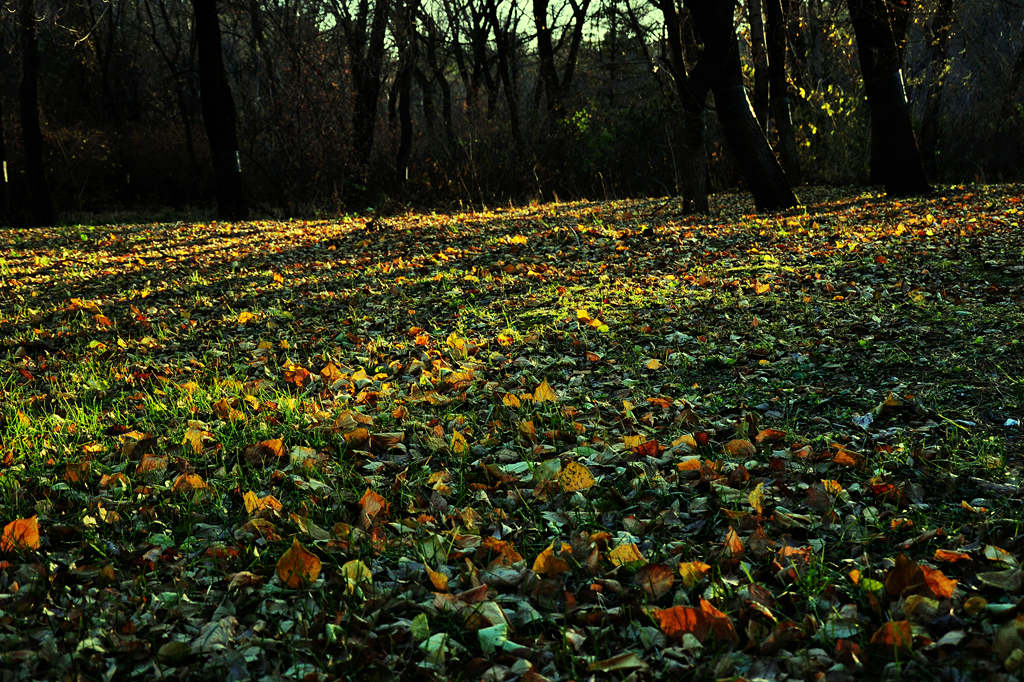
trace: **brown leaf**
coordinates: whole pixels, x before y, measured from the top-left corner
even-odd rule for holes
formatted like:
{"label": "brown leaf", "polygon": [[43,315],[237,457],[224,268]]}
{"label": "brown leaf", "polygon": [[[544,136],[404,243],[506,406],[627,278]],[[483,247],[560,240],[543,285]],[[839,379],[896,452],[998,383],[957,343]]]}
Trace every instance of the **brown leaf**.
{"label": "brown leaf", "polygon": [[898,596],[906,592],[912,592],[921,588],[924,583],[924,576],[920,566],[901,553],[895,560],[895,565],[889,572],[885,580],[886,591],[892,596]]}
{"label": "brown leaf", "polygon": [[0,537],[0,551],[11,552],[22,550],[34,550],[40,548],[40,539],[38,522],[36,515],[28,518],[20,518],[9,523],[4,527],[2,537]]}
{"label": "brown leaf", "polygon": [[786,435],[785,431],[770,429],[764,429],[759,431],[755,437],[755,441],[758,445],[765,443],[775,443],[784,439]]}
{"label": "brown leaf", "polygon": [[662,564],[648,564],[638,571],[634,579],[634,583],[640,586],[652,600],[658,600],[672,589],[675,579],[675,575],[671,568]]}
{"label": "brown leaf", "polygon": [[279,559],[276,566],[277,575],[285,585],[291,588],[298,588],[309,584],[315,581],[321,572],[321,561],[317,556],[309,552],[299,543],[297,539],[293,539],[293,544]]}
{"label": "brown leaf", "polygon": [[205,490],[209,488],[208,484],[197,474],[181,474],[175,480],[172,487],[172,492],[187,492]]}

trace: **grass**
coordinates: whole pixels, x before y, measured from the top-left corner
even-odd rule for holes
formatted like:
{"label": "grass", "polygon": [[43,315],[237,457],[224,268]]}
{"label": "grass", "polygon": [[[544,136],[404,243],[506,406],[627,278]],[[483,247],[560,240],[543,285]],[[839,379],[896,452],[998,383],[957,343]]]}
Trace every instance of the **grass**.
{"label": "grass", "polygon": [[[555,679],[585,675],[804,676],[824,670],[929,678],[951,667],[983,675],[1016,670],[1004,616],[1021,595],[1012,573],[1022,556],[1020,407],[1024,402],[1021,187],[951,187],[927,200],[893,201],[870,195],[807,189],[806,206],[787,214],[760,217],[738,196],[716,197],[714,217],[679,216],[670,199],[558,204],[488,212],[285,222],[116,224],[0,232],[0,522],[36,518],[40,542],[19,543],[11,525],[0,560],[0,663],[33,679],[54,672],[125,677],[467,677],[535,674]],[[276,568],[295,539],[323,566],[306,584],[287,585]],[[900,558],[958,583],[912,581]],[[976,644],[957,653],[940,639],[951,631]],[[888,635],[906,620],[914,638],[906,649]],[[710,567],[690,585],[679,569],[686,561]],[[593,478],[578,486],[566,476],[572,461]],[[534,560],[564,542],[563,564]],[[354,561],[364,565],[371,579],[353,582]]]}

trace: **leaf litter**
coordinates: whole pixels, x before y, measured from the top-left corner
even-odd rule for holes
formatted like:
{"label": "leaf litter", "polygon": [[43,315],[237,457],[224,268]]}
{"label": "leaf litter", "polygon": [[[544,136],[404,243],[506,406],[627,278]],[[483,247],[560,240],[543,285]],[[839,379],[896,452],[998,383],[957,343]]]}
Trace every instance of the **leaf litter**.
{"label": "leaf litter", "polygon": [[1024,671],[1020,428],[1024,391],[1024,248],[1020,186],[951,187],[929,199],[901,200],[808,189],[801,210],[761,217],[736,196],[716,197],[716,218],[681,216],[676,201],[646,200],[545,205],[471,213],[351,217],[329,221],[120,225],[0,231],[1,480],[0,662],[11,679],[73,673],[87,677],[318,679],[354,676],[565,679],[589,673],[620,677],[855,678],[872,673],[930,680],[940,675],[1011,679]]}

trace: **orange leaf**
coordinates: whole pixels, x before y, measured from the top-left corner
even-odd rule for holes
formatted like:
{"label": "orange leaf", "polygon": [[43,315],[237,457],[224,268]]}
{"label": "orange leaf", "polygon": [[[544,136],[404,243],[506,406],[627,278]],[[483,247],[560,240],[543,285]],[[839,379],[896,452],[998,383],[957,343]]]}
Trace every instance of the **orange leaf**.
{"label": "orange leaf", "polygon": [[448,584],[449,580],[448,576],[443,573],[431,569],[428,565],[424,565],[425,571],[431,583],[436,590],[444,592],[448,590]]}
{"label": "orange leaf", "polygon": [[925,582],[930,590],[936,597],[947,598],[951,598],[957,583],[957,579],[951,579],[945,576],[940,570],[927,567],[928,566],[920,566]]}
{"label": "orange leaf", "polygon": [[757,295],[762,295],[769,292],[771,288],[770,284],[766,283],[762,283],[755,281],[754,286],[754,293]]}
{"label": "orange leaf", "polygon": [[725,451],[730,455],[736,457],[752,457],[756,455],[756,448],[749,440],[743,439],[734,439],[727,442],[724,447]]}
{"label": "orange leaf", "polygon": [[729,557],[735,557],[740,556],[743,552],[743,543],[734,529],[730,527],[725,541],[726,555]]}
{"label": "orange leaf", "polygon": [[32,550],[40,548],[40,541],[38,521],[36,515],[28,518],[17,519],[5,525],[0,542],[0,551],[9,552],[20,550]]}
{"label": "orange leaf", "polygon": [[908,591],[912,593],[924,584],[924,575],[918,564],[901,553],[895,560],[895,565],[888,573],[885,580],[886,591],[892,596],[898,596]]}
{"label": "orange leaf", "polygon": [[871,644],[898,649],[910,650],[912,647],[912,632],[911,623],[906,620],[901,621],[889,621],[882,625],[872,636],[870,640]]}
{"label": "orange leaf", "polygon": [[662,564],[650,564],[643,567],[638,571],[634,581],[648,594],[651,599],[656,600],[660,598],[671,590],[674,584],[675,576],[671,568]]}
{"label": "orange leaf", "polygon": [[780,441],[785,438],[787,432],[773,429],[763,429],[757,433],[754,440],[757,444],[768,443],[774,443]]}
{"label": "orange leaf", "polygon": [[832,447],[836,448],[836,453],[833,458],[833,461],[844,466],[857,466],[860,462],[860,454],[850,450],[841,444],[837,443],[832,443]]}
{"label": "orange leaf", "polygon": [[298,588],[311,583],[315,581],[321,572],[321,561],[317,556],[309,552],[299,543],[297,539],[293,539],[293,544],[279,559],[276,566],[276,571],[278,576],[284,584],[291,588]]}
{"label": "orange leaf", "polygon": [[504,405],[511,408],[517,408],[521,407],[521,402],[519,398],[514,394],[510,393],[505,393],[502,400]]}
{"label": "orange leaf", "polygon": [[381,513],[387,514],[387,503],[385,499],[368,487],[359,501],[359,505],[361,509],[360,516],[360,525],[365,529],[370,528],[373,524],[376,517]]}
{"label": "orange leaf", "polygon": [[707,633],[708,627],[702,612],[695,608],[677,605],[666,609],[656,610],[653,614],[658,621],[661,630],[670,637],[680,637],[687,633],[693,634],[698,640],[703,640]]}
{"label": "orange leaf", "polygon": [[[533,564],[532,570],[537,573],[541,573],[549,577],[553,577],[559,574],[570,570],[569,563],[555,554],[554,544],[550,545],[538,555]],[[559,554],[571,554],[572,550],[570,545],[566,543],[560,543]]]}
{"label": "orange leaf", "polygon": [[452,453],[459,455],[466,453],[469,449],[468,441],[462,433],[457,430],[453,430],[453,432],[449,446]]}
{"label": "orange leaf", "polygon": [[181,474],[176,479],[172,487],[172,492],[188,492],[208,489],[208,484],[197,474]]}
{"label": "orange leaf", "polygon": [[727,615],[716,608],[708,601],[702,598],[700,601],[700,609],[707,623],[717,639],[726,640],[738,641],[738,637],[735,631],[732,621]]}
{"label": "orange leaf", "polygon": [[940,549],[936,549],[933,558],[936,561],[940,561],[952,563],[960,561],[966,561],[971,559],[970,555],[966,553]]}

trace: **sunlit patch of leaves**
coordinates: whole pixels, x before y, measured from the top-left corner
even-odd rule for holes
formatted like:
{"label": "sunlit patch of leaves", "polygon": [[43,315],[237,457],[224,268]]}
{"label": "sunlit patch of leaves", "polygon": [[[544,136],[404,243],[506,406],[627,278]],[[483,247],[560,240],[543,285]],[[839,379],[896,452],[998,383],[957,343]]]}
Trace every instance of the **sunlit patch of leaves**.
{"label": "sunlit patch of leaves", "polygon": [[954,188],[924,201],[808,191],[806,208],[777,216],[759,216],[734,196],[717,198],[715,219],[678,215],[674,200],[563,204],[473,213],[316,221],[98,226],[85,244],[75,228],[0,232],[0,403],[0,663],[34,680],[55,669],[93,676],[327,677],[358,674],[555,679],[591,674],[770,678],[884,674],[933,678],[949,667],[974,677],[1019,672],[1024,664],[1020,500],[1024,243],[1020,186]]}

